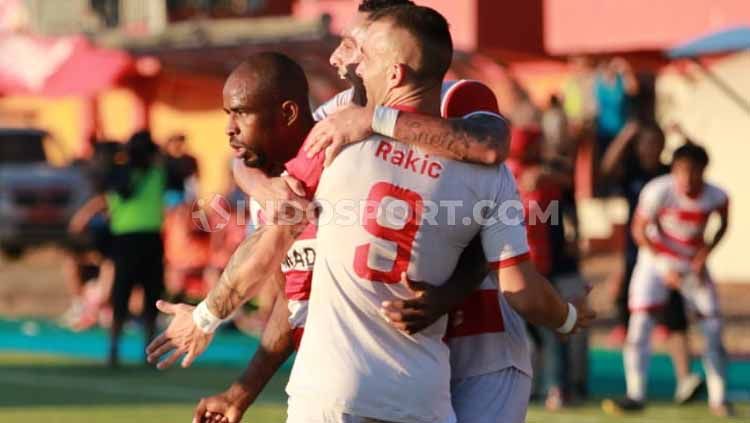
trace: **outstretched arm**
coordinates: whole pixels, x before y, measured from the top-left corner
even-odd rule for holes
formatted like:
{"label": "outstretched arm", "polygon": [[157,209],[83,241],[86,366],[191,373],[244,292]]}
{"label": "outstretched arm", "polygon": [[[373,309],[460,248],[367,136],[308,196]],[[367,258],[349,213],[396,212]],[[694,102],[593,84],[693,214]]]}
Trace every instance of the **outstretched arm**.
{"label": "outstretched arm", "polygon": [[263,225],[244,241],[240,245],[230,259],[215,287],[209,292],[205,300],[209,311],[221,319],[227,319],[241,305],[254,296],[268,279],[268,275],[273,273],[278,269],[284,258],[286,252],[291,246],[299,233],[297,227],[289,225]]}
{"label": "outstretched arm", "polygon": [[156,367],[163,369],[171,366],[183,355],[182,367],[188,367],[205,350],[212,339],[214,331],[222,321],[230,317],[237,308],[256,294],[269,275],[277,272],[285,254],[301,231],[301,227],[286,225],[267,225],[261,227],[240,245],[230,259],[219,281],[209,293],[206,299],[196,307],[183,304],[172,304],[161,301],[157,302],[157,307],[163,312],[174,315],[169,327],[147,347],[148,361],[153,364],[167,354],[172,353],[169,357],[159,362]]}
{"label": "outstretched arm", "polygon": [[[576,311],[576,316],[569,315],[571,310],[548,281],[536,270],[530,261],[526,260],[511,266],[500,268],[499,277],[502,292],[510,305],[528,322],[542,326],[565,333],[569,333],[579,328],[587,328],[595,317],[595,313],[588,308],[586,296],[578,298],[571,302]],[[568,319],[574,319],[571,325],[567,325]]]}
{"label": "outstretched arm", "polygon": [[616,171],[621,165],[628,147],[635,138],[639,130],[639,126],[637,122],[632,121],[627,124],[618,134],[604,153],[601,165],[601,174],[602,178],[609,180],[615,175]]}
{"label": "outstretched arm", "polygon": [[[292,331],[288,321],[289,313],[283,293],[279,293],[274,304],[270,318],[262,334],[260,345],[238,380],[231,384],[227,390],[219,394],[206,398],[201,399],[194,413],[194,421],[202,423],[216,421],[224,417],[229,423],[239,423],[248,407],[252,405],[275,373],[291,355],[293,351]],[[277,280],[284,277],[279,270],[275,276]]]}
{"label": "outstretched arm", "polygon": [[69,225],[69,231],[73,233],[78,233],[82,231],[93,217],[99,212],[107,209],[106,197],[102,194],[99,194],[88,200],[71,218]]}
{"label": "outstretched arm", "polygon": [[[384,134],[404,143],[418,146],[439,155],[453,159],[491,165],[500,163],[506,159],[509,151],[509,128],[507,122],[498,115],[490,113],[478,113],[462,119],[449,119],[417,113],[399,112],[392,134]],[[309,135],[305,148],[311,156],[322,150],[326,150],[326,165],[330,164],[343,147],[362,140],[373,134],[373,108],[351,105],[338,111],[316,125]]]}

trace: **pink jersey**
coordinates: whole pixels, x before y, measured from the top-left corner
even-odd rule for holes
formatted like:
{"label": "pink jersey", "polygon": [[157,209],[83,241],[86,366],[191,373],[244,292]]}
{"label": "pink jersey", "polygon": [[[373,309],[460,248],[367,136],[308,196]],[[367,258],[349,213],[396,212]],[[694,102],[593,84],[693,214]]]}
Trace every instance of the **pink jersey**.
{"label": "pink jersey", "polygon": [[[290,409],[332,410],[389,421],[448,422],[456,420],[450,405],[450,373],[449,350],[443,339],[448,324],[445,317],[418,334],[410,336],[394,329],[379,313],[381,302],[398,298],[410,298],[413,294],[399,280],[401,272],[406,272],[409,278],[435,284],[443,284],[452,272],[461,253],[475,235],[480,234],[487,258],[497,265],[527,252],[526,235],[517,202],[507,207],[507,200],[517,200],[515,181],[505,166],[479,166],[431,156],[420,150],[381,136],[372,136],[367,140],[347,147],[321,177],[322,157],[308,159],[304,152],[286,166],[290,174],[303,182],[321,205],[317,243],[317,254],[305,332],[288,387]],[[491,223],[480,224],[483,217]]]}
{"label": "pink jersey", "polygon": [[[641,192],[636,213],[652,222],[647,229],[647,235],[656,247],[656,256],[660,262],[675,270],[684,271],[688,269],[689,263],[696,253],[704,244],[704,234],[709,216],[714,212],[728,208],[728,196],[721,188],[709,183],[705,183],[703,190],[697,198],[690,198],[677,192],[675,188],[672,175],[668,174],[657,178],[648,183]],[[638,256],[645,259],[644,254]]]}

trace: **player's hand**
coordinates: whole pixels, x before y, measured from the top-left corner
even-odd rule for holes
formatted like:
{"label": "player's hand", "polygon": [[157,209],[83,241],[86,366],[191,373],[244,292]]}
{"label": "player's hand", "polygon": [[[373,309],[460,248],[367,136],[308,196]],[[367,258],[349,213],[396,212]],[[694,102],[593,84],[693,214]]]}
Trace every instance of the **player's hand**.
{"label": "player's hand", "polygon": [[[195,325],[192,314],[195,307],[184,304],[175,304],[160,300],[156,304],[157,308],[164,313],[174,316],[167,329],[153,340],[146,349],[148,362],[152,364],[158,362],[156,366],[160,371],[173,365],[181,356],[186,355],[180,364],[184,368],[188,368],[198,356],[203,353],[213,338],[213,334],[207,334]],[[168,353],[172,354],[163,360],[159,360]]]}
{"label": "player's hand", "polygon": [[706,246],[702,246],[698,251],[691,261],[690,265],[692,272],[698,275],[702,275],[705,271],[707,259],[710,253],[710,249]]}
{"label": "player's hand", "polygon": [[412,299],[404,300],[400,299],[382,302],[380,311],[392,326],[399,330],[409,334],[417,333],[431,325],[441,317],[449,312],[452,305],[452,298],[447,298],[439,288],[423,282],[411,281],[406,277],[406,273],[401,273],[401,283],[405,284],[415,295]]}
{"label": "player's hand", "polygon": [[272,178],[265,178],[258,180],[257,170],[248,168],[240,159],[233,159],[233,175],[236,182],[241,189],[259,203],[263,211],[266,222],[270,224],[297,224],[299,219],[305,216],[310,203],[305,197],[305,190],[302,182],[290,176],[284,176]]}
{"label": "player's hand", "polygon": [[249,406],[249,400],[245,391],[238,384],[233,384],[229,389],[219,394],[209,397],[201,399],[194,411],[192,423],[239,423],[243,415]]}
{"label": "player's hand", "polygon": [[373,134],[372,126],[373,108],[354,105],[349,105],[332,114],[315,125],[308,136],[308,141],[303,148],[307,151],[308,157],[312,157],[319,152],[325,150],[325,166],[329,166],[342,149],[347,145],[361,141]]}
{"label": "player's hand", "polygon": [[674,290],[679,290],[682,284],[683,278],[681,274],[675,270],[670,269],[665,273],[664,278],[664,284]]}

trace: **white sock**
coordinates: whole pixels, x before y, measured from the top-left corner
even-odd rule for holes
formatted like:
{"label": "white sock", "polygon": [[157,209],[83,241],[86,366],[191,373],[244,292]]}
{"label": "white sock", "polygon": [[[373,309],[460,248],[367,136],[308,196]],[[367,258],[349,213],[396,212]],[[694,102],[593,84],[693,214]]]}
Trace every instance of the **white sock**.
{"label": "white sock", "polygon": [[636,401],[645,401],[647,374],[650,356],[650,336],[654,326],[653,318],[647,313],[643,312],[636,312],[631,314],[628,329],[628,333],[623,351],[625,372],[627,389],[627,397]]}
{"label": "white sock", "polygon": [[706,348],[704,355],[703,362],[706,373],[706,380],[710,405],[715,406],[723,404],[726,399],[726,377],[725,373],[726,359],[726,353],[724,349],[721,337],[722,323],[720,318],[716,317],[706,318],[701,320],[700,324],[705,338]]}

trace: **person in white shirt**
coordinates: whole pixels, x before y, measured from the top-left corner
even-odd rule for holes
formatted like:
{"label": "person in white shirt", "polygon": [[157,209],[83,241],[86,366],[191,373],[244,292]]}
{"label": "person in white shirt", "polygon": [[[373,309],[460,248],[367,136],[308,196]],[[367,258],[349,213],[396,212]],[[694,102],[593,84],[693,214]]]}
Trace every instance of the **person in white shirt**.
{"label": "person in white shirt", "polygon": [[[726,398],[726,356],[721,337],[722,322],[715,285],[706,266],[708,256],[723,238],[728,227],[729,199],[724,190],[704,180],[704,172],[709,160],[706,151],[698,145],[688,143],[674,151],[671,173],[654,179],[645,186],[640,195],[632,227],[633,236],[639,246],[638,258],[631,280],[628,303],[631,314],[624,353],[627,387],[627,396],[619,401],[606,400],[603,405],[607,411],[639,411],[644,408],[646,397],[646,383],[650,353],[650,336],[655,324],[655,315],[665,308],[670,288],[680,291],[688,308],[697,313],[706,342],[704,362],[711,411],[718,416],[732,415],[732,408]],[[709,242],[705,238],[708,219],[713,214],[719,215],[720,226]]]}

